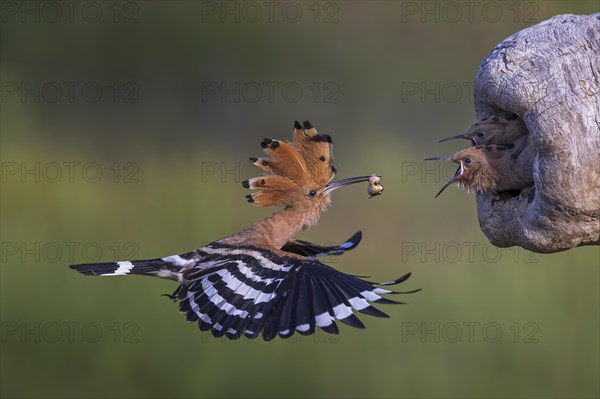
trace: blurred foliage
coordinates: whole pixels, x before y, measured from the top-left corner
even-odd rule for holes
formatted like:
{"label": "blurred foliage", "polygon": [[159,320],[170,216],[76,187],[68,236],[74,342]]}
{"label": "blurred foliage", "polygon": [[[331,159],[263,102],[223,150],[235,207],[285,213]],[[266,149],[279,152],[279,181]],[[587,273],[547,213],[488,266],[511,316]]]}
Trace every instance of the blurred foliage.
{"label": "blurred foliage", "polygon": [[[479,229],[473,196],[452,188],[434,201],[433,196],[453,171],[421,162],[424,157],[449,154],[465,143],[436,144],[438,139],[461,132],[475,118],[469,87],[481,59],[502,39],[532,24],[562,13],[598,12],[598,1],[481,2],[470,19],[462,2],[460,19],[442,2],[282,2],[269,24],[266,15],[256,23],[206,14],[209,7],[245,7],[241,2],[141,2],[97,2],[105,17],[92,24],[75,11],[72,23],[64,19],[55,23],[26,14],[24,23],[5,3],[23,7],[24,2],[4,2],[1,31],[1,151],[3,170],[1,205],[1,396],[8,397],[599,397],[599,249],[591,246],[551,255],[491,247]],[[409,305],[383,308],[392,319],[363,318],[368,328],[363,331],[342,327],[340,336],[318,335],[289,340],[227,342],[199,333],[194,325],[187,326],[173,304],[158,295],[175,289],[173,282],[139,277],[106,279],[84,278],[66,267],[70,263],[156,257],[186,251],[236,231],[273,211],[247,205],[239,181],[257,172],[247,166],[247,157],[259,154],[261,137],[290,137],[293,120],[310,119],[319,130],[333,135],[340,178],[377,172],[383,176],[385,195],[367,200],[366,187],[353,187],[335,193],[333,208],[303,238],[322,243],[339,242],[360,228],[364,234],[362,245],[350,254],[326,261],[339,270],[385,280],[413,271],[406,289],[422,287],[424,292],[405,297]],[[66,84],[76,84],[72,102],[65,93],[55,103],[49,90],[36,102],[34,94],[9,94],[15,88]],[[207,87],[235,87],[235,82],[263,87],[262,98],[252,103],[250,90],[237,103],[232,95],[207,95]],[[289,23],[280,13],[287,3],[303,11],[299,22]],[[80,90],[87,83],[103,87],[97,102],[87,101]],[[298,102],[287,101],[280,89],[290,83],[303,89]],[[410,94],[407,90],[423,85],[438,94]],[[430,7],[434,14],[412,14],[412,7]],[[269,101],[265,84],[276,84],[273,101]],[[30,6],[42,13],[42,2],[26,2]],[[54,180],[55,162],[62,174]]]}

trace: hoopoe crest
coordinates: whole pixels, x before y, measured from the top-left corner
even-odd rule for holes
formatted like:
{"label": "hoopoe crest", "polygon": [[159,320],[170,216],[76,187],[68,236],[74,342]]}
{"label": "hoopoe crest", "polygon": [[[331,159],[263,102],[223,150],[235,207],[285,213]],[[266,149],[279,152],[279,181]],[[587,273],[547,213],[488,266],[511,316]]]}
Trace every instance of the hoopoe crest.
{"label": "hoopoe crest", "polygon": [[331,193],[340,187],[360,182],[369,182],[369,194],[378,195],[384,190],[377,175],[364,176],[333,181],[336,172],[333,162],[331,137],[317,132],[306,120],[302,125],[295,121],[292,142],[264,138],[261,144],[266,156],[250,159],[268,174],[243,181],[243,186],[254,191],[247,196],[248,201],[259,206],[282,206],[281,210],[239,232],[187,253],[147,260],[71,265],[73,269],[90,276],[112,276],[133,274],[152,276],[178,281],[179,285],[169,297],[176,303],[189,322],[197,322],[201,331],[210,331],[216,337],[225,336],[234,340],[243,335],[252,339],[262,335],[266,341],[278,336],[288,338],[296,332],[303,335],[313,334],[317,327],[331,334],[338,334],[336,320],[360,329],[365,327],[353,312],[358,312],[379,317],[389,317],[369,303],[402,303],[385,298],[381,295],[396,293],[405,294],[419,291],[396,292],[376,286],[398,284],[409,278],[410,272],[391,282],[375,283],[336,270],[320,262],[318,258],[327,255],[340,255],[356,247],[362,238],[360,231],[340,245],[324,246],[293,238],[297,232],[316,223],[331,201]]}
{"label": "hoopoe crest", "polygon": [[328,186],[335,176],[336,171],[333,165],[332,144],[332,136],[319,134],[313,126],[306,120],[303,127],[295,121],[292,143],[267,138],[262,141],[261,145],[267,156],[263,158],[250,158],[255,164],[269,174],[253,178],[242,183],[244,187],[257,191],[247,196],[248,201],[259,206],[283,206],[293,208],[303,212],[307,212],[307,226],[316,223],[320,214],[325,210],[330,203],[330,193],[334,187]]}

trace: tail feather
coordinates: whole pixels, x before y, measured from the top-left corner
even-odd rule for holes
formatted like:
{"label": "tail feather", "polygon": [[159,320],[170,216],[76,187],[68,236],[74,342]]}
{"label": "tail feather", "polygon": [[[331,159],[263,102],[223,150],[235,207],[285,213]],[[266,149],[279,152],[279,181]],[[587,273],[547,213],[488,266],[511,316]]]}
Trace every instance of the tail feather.
{"label": "tail feather", "polygon": [[133,274],[136,275],[147,275],[178,280],[177,276],[180,268],[161,259],[152,259],[150,260],[124,261],[89,264],[80,264],[70,265],[71,268],[87,276],[116,276]]}

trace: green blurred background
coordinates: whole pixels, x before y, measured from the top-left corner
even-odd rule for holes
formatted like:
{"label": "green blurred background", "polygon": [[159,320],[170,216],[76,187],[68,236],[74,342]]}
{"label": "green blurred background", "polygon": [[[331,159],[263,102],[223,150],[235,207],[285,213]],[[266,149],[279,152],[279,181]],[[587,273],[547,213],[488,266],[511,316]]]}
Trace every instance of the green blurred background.
{"label": "green blurred background", "polygon": [[[160,1],[54,3],[50,2],[2,2],[1,41],[2,264],[1,269],[1,396],[8,397],[599,397],[599,248],[590,246],[552,255],[492,247],[479,229],[473,195],[451,188],[435,201],[433,196],[454,170],[442,164],[423,164],[424,157],[449,154],[467,143],[436,143],[439,139],[462,132],[474,118],[471,84],[480,61],[496,44],[516,31],[561,13],[586,14],[599,11],[598,1],[562,1],[520,2],[427,2],[359,1],[268,3]],[[327,262],[342,271],[387,280],[409,271],[414,275],[401,288],[424,290],[406,298],[408,305],[383,307],[392,319],[363,318],[366,331],[342,327],[340,336],[319,335],[288,340],[227,342],[200,333],[195,325],[187,325],[175,306],[159,295],[174,290],[174,282],[148,278],[84,278],[66,267],[72,263],[158,257],[186,251],[239,230],[273,211],[247,205],[240,181],[256,174],[246,158],[259,155],[262,137],[289,138],[294,120],[309,119],[321,132],[333,135],[340,178],[377,172],[383,176],[385,195],[368,200],[365,186],[335,192],[334,205],[316,226],[298,237],[321,243],[340,242],[360,228],[365,236],[357,250]]]}

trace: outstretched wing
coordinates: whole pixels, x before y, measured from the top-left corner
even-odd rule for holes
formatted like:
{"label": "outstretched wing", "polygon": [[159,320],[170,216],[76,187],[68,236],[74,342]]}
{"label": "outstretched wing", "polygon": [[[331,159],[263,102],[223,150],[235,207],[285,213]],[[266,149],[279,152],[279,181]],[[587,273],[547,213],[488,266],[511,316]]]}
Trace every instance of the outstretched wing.
{"label": "outstretched wing", "polygon": [[358,231],[351,237],[341,244],[332,246],[323,246],[306,241],[303,240],[293,239],[287,242],[281,249],[283,251],[297,254],[303,256],[314,258],[325,256],[338,255],[343,255],[346,251],[354,249],[360,243],[362,236],[362,232]]}
{"label": "outstretched wing", "polygon": [[202,331],[211,331],[215,337],[225,336],[231,339],[237,339],[243,335],[250,338],[255,338],[262,334],[265,340],[271,340],[277,336],[287,338],[297,332],[305,336],[314,333],[316,326],[331,334],[338,334],[337,320],[359,329],[365,327],[355,315],[354,311],[379,317],[389,317],[384,313],[371,306],[369,302],[386,304],[401,303],[381,297],[395,292],[375,286],[399,284],[409,278],[409,273],[389,283],[373,283],[338,271],[314,259],[303,259],[291,256],[280,256],[272,252],[252,247],[235,247],[214,243],[201,249],[204,262],[209,262],[212,256],[219,260],[212,268],[190,269],[184,272],[185,281],[170,297],[179,304],[180,311],[185,313],[188,321],[197,321]]}

